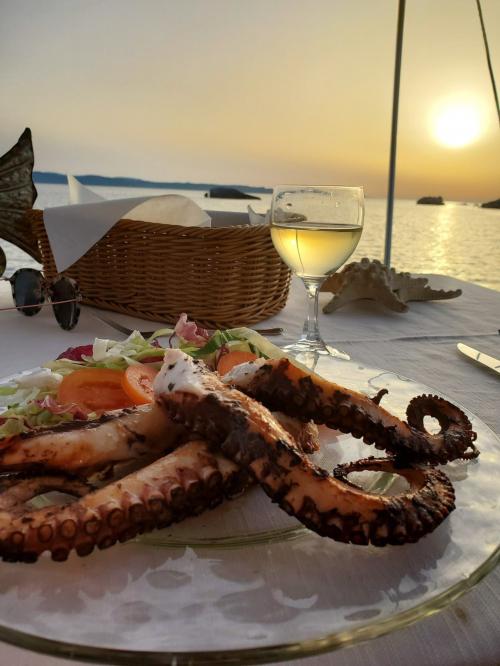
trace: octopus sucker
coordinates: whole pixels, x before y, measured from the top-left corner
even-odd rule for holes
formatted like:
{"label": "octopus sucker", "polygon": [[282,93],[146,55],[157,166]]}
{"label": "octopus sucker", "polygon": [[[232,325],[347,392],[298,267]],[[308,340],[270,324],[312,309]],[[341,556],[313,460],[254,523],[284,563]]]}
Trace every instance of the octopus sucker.
{"label": "octopus sucker", "polygon": [[[214,448],[239,466],[248,470],[274,502],[318,534],[340,541],[359,544],[394,545],[416,541],[439,525],[454,507],[454,490],[444,472],[428,467],[415,467],[404,469],[393,460],[360,461],[364,468],[391,471],[404,476],[410,484],[410,489],[398,495],[386,496],[367,492],[351,483],[346,478],[349,468],[339,468],[334,476],[313,464],[297,446],[294,440],[263,405],[221,381],[217,375],[178,350],[167,350],[163,367],[155,381],[155,392],[158,403],[164,405],[172,419],[190,429],[196,424],[196,431],[212,442]],[[324,392],[324,388],[315,384],[311,377],[299,375],[297,382],[312,390],[305,403],[317,401],[316,396]],[[275,367],[271,364],[262,366],[262,377],[274,376]],[[280,362],[277,367],[281,376],[291,365]],[[305,419],[313,418],[316,410],[301,410]],[[279,384],[282,388],[293,383],[285,377],[286,381]],[[420,505],[426,508],[425,514],[419,511]]]}
{"label": "octopus sucker", "polygon": [[[126,541],[145,531],[163,527],[215,506],[226,498],[243,492],[250,482],[249,474],[218,454],[211,451],[207,443],[200,440],[194,440],[180,446],[173,452],[159,459],[146,467],[102,488],[94,489],[87,483],[61,475],[50,475],[4,482],[0,494],[0,556],[7,561],[33,562],[47,550],[55,561],[64,561],[73,549],[82,557],[90,554],[96,545],[100,549],[108,548],[118,541]],[[55,490],[71,495],[74,500],[62,505],[33,509],[28,504],[35,496]]]}
{"label": "octopus sucker", "polygon": [[[470,421],[461,409],[441,397],[428,395],[417,396],[408,404],[407,423],[391,414],[379,404],[382,392],[371,398],[326,380],[315,374],[294,365],[287,359],[261,360],[238,366],[225,377],[225,382],[234,386],[260,402],[270,409],[282,411],[304,421],[312,421],[343,432],[347,432],[369,444],[412,462],[424,462],[430,464],[442,464],[457,459],[470,459],[480,454],[474,444],[475,436]],[[439,421],[441,428],[439,433],[433,434],[424,429],[424,416],[431,416]]]}

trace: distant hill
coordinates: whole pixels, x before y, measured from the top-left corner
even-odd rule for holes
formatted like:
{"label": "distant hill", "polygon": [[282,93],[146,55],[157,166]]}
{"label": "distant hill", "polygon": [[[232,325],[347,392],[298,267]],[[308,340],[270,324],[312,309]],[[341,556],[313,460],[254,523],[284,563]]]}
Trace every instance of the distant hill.
{"label": "distant hill", "polygon": [[[110,177],[90,174],[76,176],[79,182],[85,185],[147,188],[166,189],[209,190],[220,185],[213,183],[168,182],[158,182],[126,177]],[[58,184],[67,184],[67,179],[66,175],[55,172],[51,172],[33,171],[33,180],[35,183]],[[243,191],[248,192],[271,193],[273,189],[262,187],[256,187],[236,184],[231,186]]]}

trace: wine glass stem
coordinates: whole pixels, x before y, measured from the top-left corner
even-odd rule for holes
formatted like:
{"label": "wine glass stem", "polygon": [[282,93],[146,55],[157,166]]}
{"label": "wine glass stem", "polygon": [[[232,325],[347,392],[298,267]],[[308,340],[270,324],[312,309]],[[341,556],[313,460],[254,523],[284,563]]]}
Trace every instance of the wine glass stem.
{"label": "wine glass stem", "polygon": [[318,317],[318,301],[320,288],[325,278],[307,278],[301,277],[302,280],[306,289],[308,301],[308,308],[307,317],[304,323],[301,339],[302,340],[314,343],[324,344],[319,332]]}

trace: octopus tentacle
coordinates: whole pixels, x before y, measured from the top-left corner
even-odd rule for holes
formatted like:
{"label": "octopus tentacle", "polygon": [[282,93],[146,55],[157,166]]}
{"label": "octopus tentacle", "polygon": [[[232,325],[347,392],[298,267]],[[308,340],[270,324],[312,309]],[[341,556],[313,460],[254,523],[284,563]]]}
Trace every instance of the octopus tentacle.
{"label": "octopus tentacle", "polygon": [[[159,402],[164,404],[173,419],[201,433],[215,444],[222,453],[238,465],[248,468],[267,494],[288,513],[295,516],[308,527],[321,535],[345,542],[376,545],[399,544],[415,541],[438,526],[454,507],[454,490],[445,473],[429,468],[405,470],[405,475],[411,482],[410,492],[395,496],[386,496],[370,493],[316,466],[299,451],[293,440],[265,407],[238,391],[223,384],[220,378],[178,350],[168,350],[165,356],[165,363],[155,381],[155,393]],[[395,469],[395,462],[375,463]]]}
{"label": "octopus tentacle", "polygon": [[55,470],[78,474],[83,476],[112,464],[141,458],[155,453],[159,455],[177,445],[184,430],[170,421],[164,411],[154,406],[149,406],[114,411],[106,413],[97,420],[89,421],[75,421],[61,424],[53,428],[46,428],[10,439],[0,450],[0,470]]}
{"label": "octopus tentacle", "polygon": [[[354,471],[369,471],[390,473],[404,477],[409,485],[409,490],[396,497],[407,506],[407,520],[415,520],[428,525],[432,530],[436,520],[440,522],[454,509],[454,491],[451,483],[445,473],[436,468],[418,467],[400,468],[396,459],[370,457],[350,463],[339,465],[333,470],[333,474],[336,479],[349,483],[347,476]],[[371,541],[377,545],[385,545],[375,543],[379,535],[376,531],[371,537]]]}
{"label": "octopus tentacle", "polygon": [[384,388],[385,389],[380,389],[377,393],[377,394],[371,397],[372,402],[373,402],[378,405],[380,404],[381,400],[384,396],[388,394],[388,390]]}
{"label": "octopus tentacle", "polygon": [[476,438],[476,433],[472,431],[472,424],[462,410],[437,395],[421,395],[412,399],[407,407],[406,413],[408,425],[418,431],[429,434],[424,424],[424,417],[429,416],[438,420],[441,429],[440,434],[446,434],[443,444],[445,449],[444,454],[448,460],[453,453],[461,450],[461,444],[464,434],[470,438],[469,445],[470,451],[462,451],[460,457],[467,459],[472,459],[478,456],[479,452],[473,442]]}
{"label": "octopus tentacle", "polygon": [[288,416],[281,412],[273,412],[273,415],[280,424],[294,439],[299,449],[305,453],[311,454],[318,451],[320,447],[319,442],[319,433],[317,425],[312,421],[302,422],[292,416]]}
{"label": "octopus tentacle", "polygon": [[[315,374],[295,366],[286,359],[280,359],[249,363],[238,366],[225,376],[225,382],[232,384],[271,409],[277,409],[306,421],[311,419],[315,422],[343,432],[349,432],[366,443],[412,461],[434,464],[443,463],[459,458],[475,458],[479,453],[473,443],[475,436],[468,418],[460,409],[442,398],[434,396],[420,396],[412,400],[408,407],[408,422],[400,420],[377,403],[382,396],[380,392],[374,399],[326,380]],[[440,420],[441,432],[433,435],[425,430],[422,419],[425,412]]]}
{"label": "octopus tentacle", "polygon": [[[81,481],[58,475],[21,480],[0,492],[0,555],[4,560],[34,562],[45,551],[49,551],[55,561],[64,561],[73,549],[81,556],[90,554],[95,546],[102,549],[135,537],[139,533],[166,526],[219,504],[226,497],[233,497],[245,489],[250,479],[247,472],[222,456],[212,453],[204,441],[191,441],[148,466],[100,489],[94,490]],[[59,490],[78,497],[73,503],[30,510],[26,503],[35,496],[51,490]]]}
{"label": "octopus tentacle", "polygon": [[[147,464],[186,441],[190,438],[185,429],[172,422],[165,411],[154,404],[130,409],[118,410],[106,413],[98,419],[91,421],[75,421],[50,428],[44,428],[10,439],[0,450],[0,471],[55,472],[71,473],[85,478],[101,470],[110,468],[113,475],[117,463]],[[318,430],[314,423],[304,423],[280,413],[275,416],[296,439],[303,450],[311,453],[319,449]]]}

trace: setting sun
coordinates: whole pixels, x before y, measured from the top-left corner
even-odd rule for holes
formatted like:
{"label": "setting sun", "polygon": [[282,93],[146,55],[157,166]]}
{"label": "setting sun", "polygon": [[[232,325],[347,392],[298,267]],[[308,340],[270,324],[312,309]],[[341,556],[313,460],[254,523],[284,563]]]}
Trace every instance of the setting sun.
{"label": "setting sun", "polygon": [[467,145],[473,142],[479,137],[481,130],[481,119],[479,111],[476,107],[471,104],[461,104],[455,103],[442,108],[437,114],[434,121],[433,131],[434,135],[438,142],[445,146],[452,148],[459,148]]}

